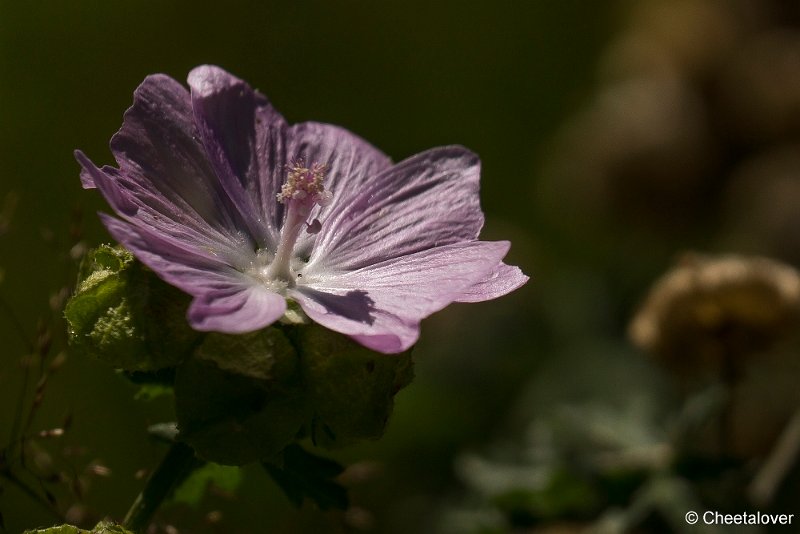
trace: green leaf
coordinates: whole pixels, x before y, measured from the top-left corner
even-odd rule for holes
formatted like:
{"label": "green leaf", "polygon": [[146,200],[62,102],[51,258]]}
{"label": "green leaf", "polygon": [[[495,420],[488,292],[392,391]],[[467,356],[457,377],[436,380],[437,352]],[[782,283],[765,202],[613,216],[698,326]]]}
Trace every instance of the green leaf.
{"label": "green leaf", "polygon": [[169,386],[157,384],[143,384],[134,395],[134,400],[147,401],[151,401],[161,397],[168,396],[173,393],[173,388]]}
{"label": "green leaf", "polygon": [[132,534],[131,532],[125,529],[120,525],[110,522],[104,521],[95,526],[91,533],[94,534]]}
{"label": "green leaf", "polygon": [[61,525],[43,529],[26,530],[23,534],[91,534],[90,532],[70,525]]}
{"label": "green leaf", "polygon": [[301,506],[305,499],[313,501],[319,508],[324,510],[329,508],[346,509],[348,505],[348,498],[346,489],[333,479],[345,469],[335,461],[309,453],[296,444],[292,444],[283,451],[282,460],[282,466],[264,461],[263,466],[295,506]]}
{"label": "green leaf", "polygon": [[130,531],[126,530],[121,526],[111,522],[104,522],[98,524],[90,531],[85,530],[69,525],[61,525],[43,529],[26,530],[24,534],[132,534]]}
{"label": "green leaf", "polygon": [[307,401],[298,370],[297,356],[292,346],[280,330],[274,327],[250,334],[238,335],[209,334],[197,349],[194,356],[188,359],[177,369],[175,385],[176,411],[181,439],[194,448],[199,456],[209,461],[225,465],[243,465],[274,456],[295,439],[297,433],[308,418]]}
{"label": "green leaf", "polygon": [[238,467],[224,466],[213,463],[208,463],[194,471],[180,485],[174,492],[170,502],[175,503],[184,503],[194,507],[198,507],[209,486],[213,485],[227,492],[234,492],[239,486],[242,479],[242,473]]}
{"label": "green leaf", "polygon": [[393,409],[395,394],[413,380],[413,363],[410,351],[395,355],[386,355],[369,350],[345,336],[316,325],[312,324],[290,328],[289,331],[301,353],[302,369],[314,415],[309,425],[308,431],[314,444],[329,448],[338,448],[365,439],[377,439],[382,436]]}
{"label": "green leaf", "polygon": [[131,371],[148,371],[175,366],[188,354],[201,335],[190,328],[184,316],[190,300],[189,296],[159,279],[155,274],[134,259],[129,252],[121,248],[104,245],[89,252],[80,266],[79,282],[75,293],[64,308],[72,347],[116,367]]}
{"label": "green leaf", "polygon": [[596,488],[590,481],[565,469],[553,472],[543,488],[519,488],[503,492],[492,499],[495,505],[508,516],[514,518],[531,518],[528,520],[551,520],[563,517],[589,517],[599,511],[603,501]]}
{"label": "green leaf", "polygon": [[153,371],[127,371],[121,370],[120,373],[129,381],[139,386],[139,388],[134,395],[134,400],[151,401],[166,396],[172,395],[175,376],[175,367],[170,367]]}

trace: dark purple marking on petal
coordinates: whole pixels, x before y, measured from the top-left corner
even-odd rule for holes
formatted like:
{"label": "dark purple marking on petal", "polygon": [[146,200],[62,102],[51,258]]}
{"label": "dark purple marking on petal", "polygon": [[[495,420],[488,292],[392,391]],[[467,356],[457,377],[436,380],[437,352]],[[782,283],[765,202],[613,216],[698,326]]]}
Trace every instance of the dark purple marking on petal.
{"label": "dark purple marking on petal", "polygon": [[402,352],[415,343],[419,336],[419,324],[407,321],[393,314],[376,308],[368,294],[365,295],[356,291],[346,291],[339,295],[330,292],[316,291],[309,288],[302,288],[292,292],[291,296],[299,303],[306,314],[314,321],[330,329],[347,335],[368,348],[384,353],[390,354]]}
{"label": "dark purple marking on petal", "polygon": [[253,246],[243,233],[236,236],[229,236],[218,233],[212,227],[193,224],[193,220],[181,212],[176,210],[161,196],[152,194],[142,189],[126,175],[112,167],[97,168],[82,152],[76,150],[75,157],[82,166],[82,171],[90,177],[116,213],[137,225],[146,228],[150,232],[183,242],[185,248],[199,248],[212,253],[230,265],[241,267],[248,264],[253,255]]}
{"label": "dark purple marking on petal", "polygon": [[[326,166],[324,187],[332,193],[332,201],[325,207],[316,207],[311,211],[309,219],[319,218],[322,222],[333,215],[339,206],[346,205],[351,197],[358,196],[368,182],[390,167],[392,162],[385,154],[358,136],[338,126],[315,122],[307,122],[294,125],[288,131],[289,144],[286,155],[291,160],[303,160],[306,165],[320,164]],[[315,236],[302,236],[295,249],[304,256],[310,255]]]}
{"label": "dark purple marking on petal", "polygon": [[167,76],[158,74],[147,77],[135,91],[133,104],[125,113],[122,127],[111,139],[110,145],[119,166],[120,174],[126,178],[132,195],[140,199],[140,203],[146,205],[148,199],[159,199],[164,209],[158,210],[161,216],[169,218],[179,217],[196,229],[208,227],[223,235],[233,235],[244,230],[236,211],[211,167],[195,126],[189,93],[181,84]]}
{"label": "dark purple marking on petal", "polygon": [[287,124],[265,97],[251,88],[247,83],[217,67],[206,65],[193,69],[188,77],[194,116],[203,143],[222,186],[237,207],[245,223],[261,247],[274,248],[277,244],[284,208],[275,200],[286,174],[285,143]]}
{"label": "dark purple marking on petal", "polygon": [[[463,296],[467,289],[490,276],[508,250],[509,242],[491,242],[471,241],[425,250],[353,271],[336,274],[316,274],[309,274],[307,285],[298,286],[289,295],[296,299],[311,319],[333,330],[349,335],[366,346],[384,352],[400,352],[410,347],[417,339],[421,320]],[[346,300],[319,299],[319,294],[333,294]],[[366,291],[366,295],[358,301],[352,291]],[[369,309],[364,305],[366,296],[371,302]],[[365,312],[371,317],[370,321],[365,320]]]}
{"label": "dark purple marking on petal", "polygon": [[463,147],[454,146],[433,149],[408,158],[364,183],[357,195],[349,196],[339,203],[335,203],[322,219],[323,225],[310,258],[310,265],[319,264],[321,269],[340,270],[353,270],[391,259],[442,246],[476,239],[484,222],[479,200],[480,161],[477,156]]}
{"label": "dark purple marking on petal", "polygon": [[346,317],[351,320],[369,325],[374,324],[375,320],[374,314],[376,310],[375,304],[366,291],[360,290],[352,290],[340,295],[318,291],[311,288],[304,288],[302,293],[312,299],[317,303],[325,308],[326,312]]}

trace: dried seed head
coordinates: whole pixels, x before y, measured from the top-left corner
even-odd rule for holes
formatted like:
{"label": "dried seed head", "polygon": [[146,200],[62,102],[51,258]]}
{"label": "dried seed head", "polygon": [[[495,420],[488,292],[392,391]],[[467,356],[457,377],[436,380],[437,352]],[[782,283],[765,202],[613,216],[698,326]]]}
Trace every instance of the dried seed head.
{"label": "dried seed head", "polygon": [[787,338],[800,322],[800,273],[791,267],[766,258],[733,256],[711,257],[689,255],[655,284],[645,302],[631,323],[629,333],[632,341],[680,374],[721,376],[728,369],[735,368],[742,357],[769,349]]}

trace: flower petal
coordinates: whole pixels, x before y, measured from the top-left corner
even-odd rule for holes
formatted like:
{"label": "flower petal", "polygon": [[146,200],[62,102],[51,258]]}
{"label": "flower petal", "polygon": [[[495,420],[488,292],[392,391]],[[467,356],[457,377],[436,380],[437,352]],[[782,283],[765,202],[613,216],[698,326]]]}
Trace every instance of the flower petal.
{"label": "flower petal", "polygon": [[82,175],[86,175],[101,192],[116,213],[138,226],[148,229],[148,234],[155,233],[169,240],[176,240],[184,243],[184,247],[194,248],[201,247],[204,251],[209,251],[229,265],[238,265],[247,264],[254,254],[252,245],[244,232],[234,236],[223,235],[209,226],[198,225],[190,218],[184,214],[176,211],[163,196],[144,189],[126,174],[112,167],[97,168],[82,152],[76,151],[75,156],[82,167]]}
{"label": "flower petal", "polygon": [[309,261],[309,270],[353,270],[428,249],[476,239],[484,222],[478,197],[479,188],[480,162],[475,154],[462,147],[454,146],[433,149],[408,158],[360,185],[357,194],[345,197],[322,217],[322,227]]}
{"label": "flower petal", "polygon": [[402,352],[415,343],[419,336],[419,323],[377,308],[375,302],[365,290],[338,291],[329,289],[324,291],[304,287],[294,291],[291,296],[298,301],[305,313],[314,321],[332,330],[348,335],[358,342],[370,349],[385,353],[397,353]]}
{"label": "flower petal", "polygon": [[[153,75],[147,77],[135,91],[133,105],[125,112],[122,128],[112,137],[110,145],[119,166],[119,174],[125,177],[130,195],[140,209],[153,212],[160,217],[175,220],[198,231],[209,233],[209,229],[219,234],[231,236],[240,232],[241,224],[237,213],[210,165],[195,125],[188,91],[176,81],[164,75]],[[150,206],[153,199],[159,200],[156,207]]]}
{"label": "flower petal", "polygon": [[133,253],[137,259],[146,265],[167,282],[194,296],[203,295],[213,290],[226,288],[232,285],[242,284],[246,279],[244,275],[229,266],[211,253],[191,247],[184,243],[135,224],[119,220],[100,212],[99,216],[111,235]]}
{"label": "flower petal", "polygon": [[186,248],[184,244],[106,215],[100,214],[101,219],[114,238],[134,253],[137,259],[152,269],[158,276],[195,297],[186,315],[193,328],[204,331],[216,331],[228,333],[240,333],[252,331],[268,326],[282,316],[286,308],[284,297],[272,292],[245,275],[221,263],[214,257]]}
{"label": "flower petal", "polygon": [[274,249],[277,244],[283,216],[283,206],[275,200],[285,177],[285,140],[287,125],[284,119],[261,94],[255,91],[244,81],[215,66],[205,65],[192,70],[188,77],[195,120],[203,143],[222,186],[237,207],[251,234],[262,248]]}
{"label": "flower petal", "polygon": [[466,290],[487,277],[496,269],[509,247],[509,242],[490,242],[472,241],[453,244],[422,251],[349,272],[309,280],[291,292],[290,296],[296,299],[311,319],[333,330],[349,335],[369,348],[388,353],[402,352],[415,343],[419,334],[419,321],[463,296]]}
{"label": "flower petal", "polygon": [[530,279],[518,267],[508,265],[501,263],[484,279],[478,282],[464,291],[456,301],[467,303],[491,300],[507,294],[517,289],[526,283]]}
{"label": "flower petal", "polygon": [[284,313],[286,309],[286,303],[283,297],[257,284],[234,286],[225,289],[213,291],[194,299],[188,310],[187,317],[193,328],[202,331],[213,331],[234,334],[250,332],[264,328],[278,320]]}
{"label": "flower petal", "polygon": [[[332,193],[332,200],[326,208],[315,207],[309,215],[309,220],[331,217],[340,206],[347,204],[352,197],[358,196],[366,184],[391,166],[389,157],[358,136],[338,126],[315,122],[307,122],[293,125],[288,132],[289,139],[288,156],[290,160],[303,160],[307,165],[320,164],[326,165],[325,180],[325,188]],[[300,255],[306,256],[310,255],[316,235],[302,235],[295,248]]]}
{"label": "flower petal", "polygon": [[[81,169],[80,176],[81,184],[83,189],[92,189],[96,188],[95,183],[90,173],[85,169]],[[78,155],[83,153],[77,149],[74,153],[77,159]]]}

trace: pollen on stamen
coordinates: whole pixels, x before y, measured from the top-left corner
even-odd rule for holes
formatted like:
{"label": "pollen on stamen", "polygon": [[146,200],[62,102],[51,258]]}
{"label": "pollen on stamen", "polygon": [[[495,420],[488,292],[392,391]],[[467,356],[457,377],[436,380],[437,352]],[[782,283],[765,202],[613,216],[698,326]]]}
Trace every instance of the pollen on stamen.
{"label": "pollen on stamen", "polygon": [[316,203],[320,205],[326,205],[330,200],[331,194],[324,187],[325,174],[328,168],[327,164],[314,163],[308,168],[302,158],[287,165],[287,178],[280,191],[276,196],[278,201],[285,204],[291,200],[305,200],[309,203]]}

